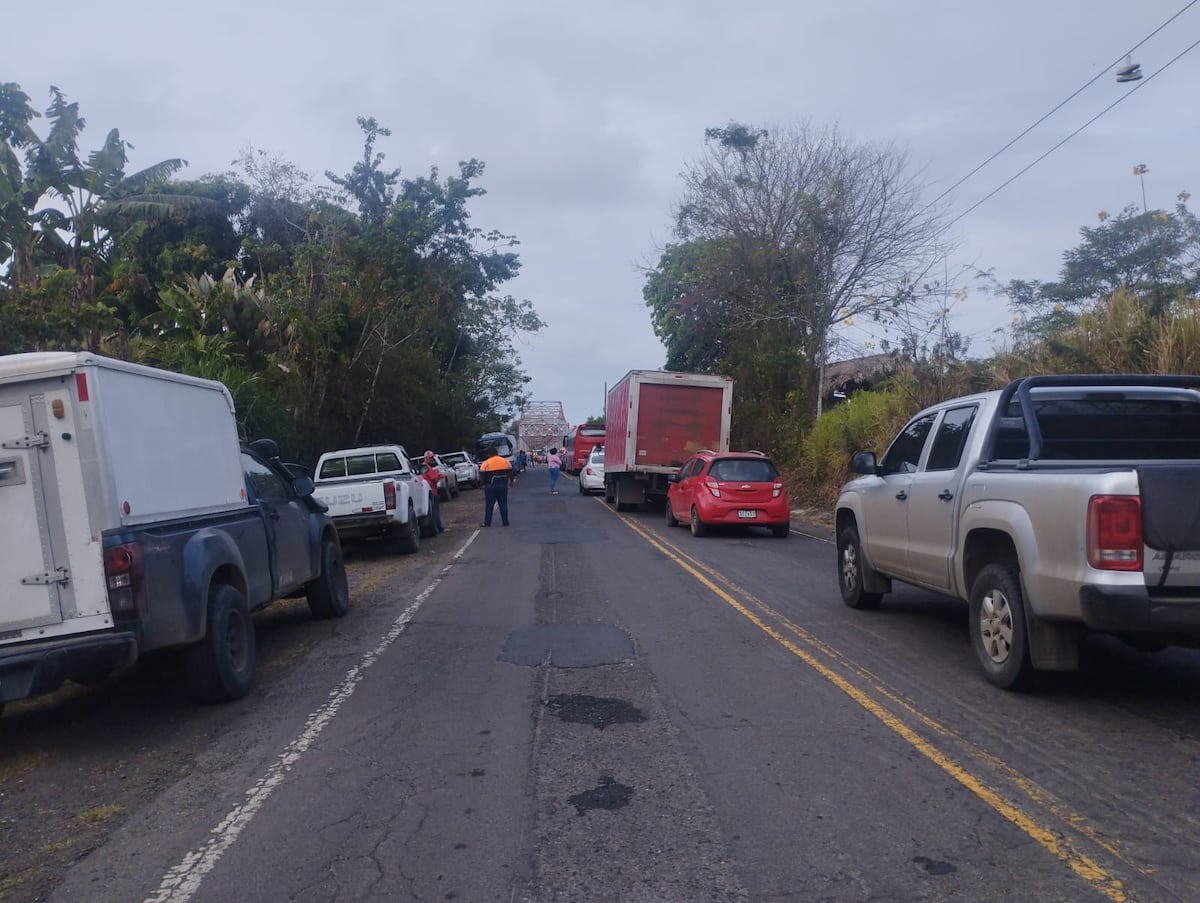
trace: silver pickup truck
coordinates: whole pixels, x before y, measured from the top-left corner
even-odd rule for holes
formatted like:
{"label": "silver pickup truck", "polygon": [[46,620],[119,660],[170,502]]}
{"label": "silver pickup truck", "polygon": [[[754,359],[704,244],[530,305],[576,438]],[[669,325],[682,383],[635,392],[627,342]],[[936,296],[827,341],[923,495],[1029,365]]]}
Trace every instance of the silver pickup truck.
{"label": "silver pickup truck", "polygon": [[1029,377],[1012,382],[1003,390],[953,399],[919,412],[899,433],[880,460],[871,451],[855,454],[851,466],[861,476],[844,485],[835,509],[839,586],[845,603],[855,609],[875,609],[896,580],[959,598],[969,604],[970,641],[987,680],[1005,689],[1027,686],[1037,671],[1077,669],[1081,636],[1087,629],[1116,635],[1138,649],[1155,650],[1171,645],[1200,645],[1200,376],[1073,375]]}

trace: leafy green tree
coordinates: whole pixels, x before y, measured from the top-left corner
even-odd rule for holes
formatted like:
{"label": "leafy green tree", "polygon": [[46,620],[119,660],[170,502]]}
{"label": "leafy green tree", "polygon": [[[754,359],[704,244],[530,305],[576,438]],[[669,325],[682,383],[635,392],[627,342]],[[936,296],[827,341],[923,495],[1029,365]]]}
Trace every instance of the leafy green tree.
{"label": "leafy green tree", "polygon": [[[834,129],[819,130],[805,124],[789,128],[761,129],[736,123],[707,131],[705,153],[684,172],[684,193],[676,209],[676,244],[667,248],[657,268],[648,275],[645,293],[658,333],[667,346],[669,364],[726,370],[769,410],[797,404],[810,415],[820,407],[821,373],[835,326],[856,316],[889,317],[915,301],[913,287],[940,254],[941,210],[922,201],[922,184],[903,153],[890,145],[856,144]],[[749,369],[733,373],[733,364]]]}
{"label": "leafy green tree", "polygon": [[1113,217],[1101,210],[1098,226],[1080,228],[1081,244],[1065,252],[1058,280],[1053,282],[1011,280],[1002,290],[1020,317],[1023,333],[1033,339],[1073,325],[1080,313],[1110,299],[1122,287],[1138,298],[1153,320],[1169,315],[1174,301],[1200,288],[1200,234],[1195,216],[1186,205],[1190,195],[1181,191],[1175,211],[1140,211],[1131,205]]}

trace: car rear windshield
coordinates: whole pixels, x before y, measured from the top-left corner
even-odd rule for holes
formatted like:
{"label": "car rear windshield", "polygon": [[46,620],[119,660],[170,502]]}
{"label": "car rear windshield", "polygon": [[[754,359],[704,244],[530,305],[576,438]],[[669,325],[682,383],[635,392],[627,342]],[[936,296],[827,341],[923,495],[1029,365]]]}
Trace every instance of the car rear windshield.
{"label": "car rear windshield", "polygon": [[603,463],[604,459],[604,452],[602,448],[597,448],[590,453],[590,461],[594,463]]}
{"label": "car rear windshield", "polygon": [[451,464],[466,463],[466,457],[465,453],[449,453],[442,456],[443,461]]}
{"label": "car rear windshield", "polygon": [[769,459],[761,458],[731,458],[714,461],[708,475],[721,482],[773,482],[778,474],[776,467]]}

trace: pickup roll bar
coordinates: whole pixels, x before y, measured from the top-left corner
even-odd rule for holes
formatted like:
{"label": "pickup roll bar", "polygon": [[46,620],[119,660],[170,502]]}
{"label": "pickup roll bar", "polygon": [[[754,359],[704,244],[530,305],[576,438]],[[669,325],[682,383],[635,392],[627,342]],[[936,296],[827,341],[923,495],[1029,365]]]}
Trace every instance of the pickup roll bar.
{"label": "pickup roll bar", "polygon": [[1012,381],[1001,391],[996,410],[984,444],[981,462],[985,464],[995,459],[993,454],[998,433],[1006,418],[1005,413],[1015,394],[1021,411],[1021,417],[1029,442],[1028,460],[1037,460],[1042,453],[1043,439],[1031,396],[1033,389],[1043,387],[1161,387],[1200,390],[1200,376],[1186,375],[1136,374],[1054,374],[1019,378]]}

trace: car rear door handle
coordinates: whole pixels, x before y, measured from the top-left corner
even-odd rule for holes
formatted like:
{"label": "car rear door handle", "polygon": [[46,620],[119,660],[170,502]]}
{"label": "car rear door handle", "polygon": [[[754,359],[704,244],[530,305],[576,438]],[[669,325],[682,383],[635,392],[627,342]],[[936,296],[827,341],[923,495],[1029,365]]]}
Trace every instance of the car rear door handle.
{"label": "car rear door handle", "polygon": [[943,490],[938,496],[939,499],[947,502],[953,500],[953,494],[947,490]]}
{"label": "car rear door handle", "polygon": [[900,501],[904,501],[908,498],[906,491],[902,490],[896,494],[895,498]]}

